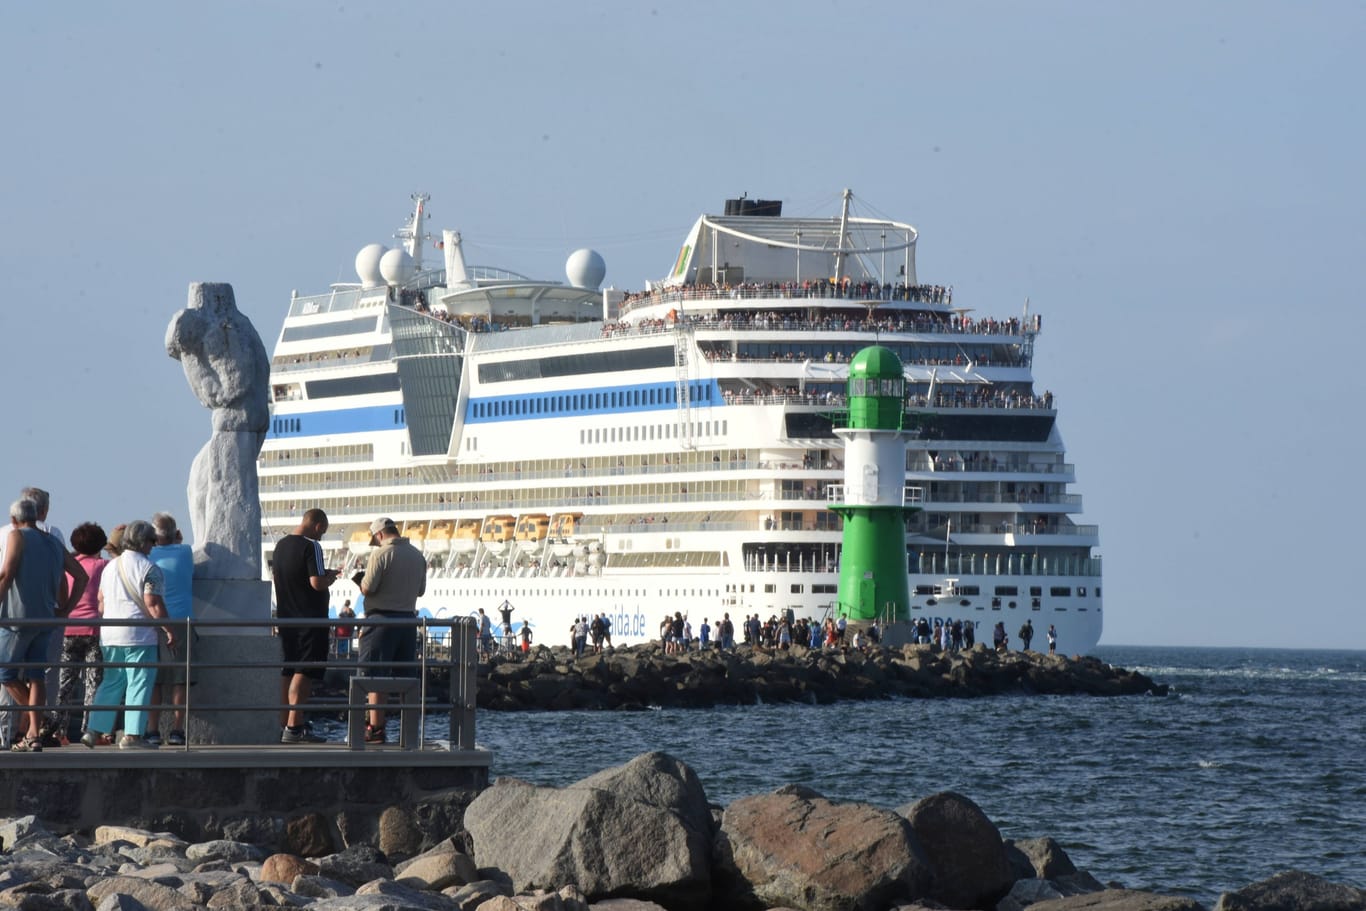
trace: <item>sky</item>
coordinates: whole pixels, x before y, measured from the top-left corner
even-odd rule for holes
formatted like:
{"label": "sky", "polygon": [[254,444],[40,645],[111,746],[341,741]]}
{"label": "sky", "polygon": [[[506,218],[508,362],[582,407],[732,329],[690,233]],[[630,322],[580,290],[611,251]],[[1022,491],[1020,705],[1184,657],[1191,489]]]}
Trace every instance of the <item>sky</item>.
{"label": "sky", "polygon": [[559,278],[569,252],[590,245],[607,260],[607,284],[634,290],[665,274],[691,222],[739,194],[785,200],[785,214],[834,215],[846,186],[863,212],[916,224],[920,281],[954,286],[954,301],[982,316],[1044,315],[1035,361],[1036,387],[1054,392],[1087,523],[1101,526],[1106,621],[1102,644],[1366,648],[1366,615],[1355,583],[1366,497],[1351,478],[1361,457],[1363,384],[1352,339],[1366,339],[1366,121],[1358,111],[1366,78],[1366,5],[1360,2],[876,2],[334,3],[25,3],[6,9],[0,88],[6,127],[0,143],[0,250],[5,440],[0,449],[0,494],[31,483],[53,491],[52,521],[67,530],[87,519],[111,525],[167,509],[188,526],[185,485],[191,460],[209,436],[209,419],[164,348],[164,330],[194,281],[227,281],[270,349],[293,291],[316,293],[354,277],[354,253],[370,241],[391,244],[417,190],[432,194],[430,230],[461,229],[469,261]]}

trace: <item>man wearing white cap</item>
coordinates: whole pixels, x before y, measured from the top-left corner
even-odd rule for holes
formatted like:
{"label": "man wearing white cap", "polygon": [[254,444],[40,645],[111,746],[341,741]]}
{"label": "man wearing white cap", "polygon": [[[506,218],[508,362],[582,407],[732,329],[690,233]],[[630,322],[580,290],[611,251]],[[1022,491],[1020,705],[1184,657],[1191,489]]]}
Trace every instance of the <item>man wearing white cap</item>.
{"label": "man wearing white cap", "polygon": [[[378,518],[370,525],[372,549],[360,587],[365,599],[365,617],[370,618],[413,619],[416,615],[416,600],[425,593],[426,563],[422,555],[400,532],[391,518]],[[417,638],[415,626],[367,626],[360,632],[359,659],[365,676],[416,676],[416,646]],[[366,743],[385,743],[385,714],[380,705],[383,694],[369,693],[366,700],[373,706],[364,736]],[[394,668],[364,667],[369,662],[394,663]]]}

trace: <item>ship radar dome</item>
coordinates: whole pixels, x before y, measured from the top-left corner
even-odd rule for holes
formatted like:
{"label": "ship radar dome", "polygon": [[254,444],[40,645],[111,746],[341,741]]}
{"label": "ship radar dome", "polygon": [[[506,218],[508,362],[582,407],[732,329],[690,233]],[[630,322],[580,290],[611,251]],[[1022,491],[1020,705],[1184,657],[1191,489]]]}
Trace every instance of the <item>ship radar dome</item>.
{"label": "ship radar dome", "polygon": [[606,273],[605,261],[600,254],[591,249],[583,248],[573,252],[567,260],[565,268],[567,277],[572,286],[595,289],[600,287]]}
{"label": "ship radar dome", "polygon": [[413,277],[415,270],[413,258],[407,251],[401,248],[393,248],[384,253],[379,261],[379,272],[386,284],[393,286],[403,285]]}
{"label": "ship radar dome", "polygon": [[383,244],[373,243],[364,247],[356,254],[355,267],[359,279],[363,287],[370,288],[383,284],[380,269],[380,262],[387,249]]}

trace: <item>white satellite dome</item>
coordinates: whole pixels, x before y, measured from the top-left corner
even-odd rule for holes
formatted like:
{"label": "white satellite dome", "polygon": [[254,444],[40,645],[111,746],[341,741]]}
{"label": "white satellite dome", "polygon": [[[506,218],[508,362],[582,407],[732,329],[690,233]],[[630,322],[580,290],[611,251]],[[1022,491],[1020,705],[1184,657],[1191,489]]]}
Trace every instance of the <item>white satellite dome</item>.
{"label": "white satellite dome", "polygon": [[600,287],[606,273],[605,261],[600,254],[591,249],[583,248],[573,252],[567,260],[565,268],[567,277],[572,286],[595,289]]}
{"label": "white satellite dome", "polygon": [[379,271],[384,280],[388,285],[395,286],[404,284],[413,277],[415,270],[413,257],[403,248],[393,248],[384,253],[379,262]]}
{"label": "white satellite dome", "polygon": [[355,260],[355,269],[363,287],[368,288],[377,287],[383,283],[380,268],[380,262],[387,249],[383,244],[373,243],[362,248],[358,253]]}

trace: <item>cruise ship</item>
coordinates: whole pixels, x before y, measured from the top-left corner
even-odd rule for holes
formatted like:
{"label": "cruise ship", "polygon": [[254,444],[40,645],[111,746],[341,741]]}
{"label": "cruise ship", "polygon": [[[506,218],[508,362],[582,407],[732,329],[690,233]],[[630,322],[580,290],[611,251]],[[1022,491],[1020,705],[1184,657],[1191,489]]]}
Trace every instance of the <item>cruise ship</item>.
{"label": "cruise ship", "polygon": [[[781,200],[727,199],[722,214],[701,216],[688,228],[666,274],[633,292],[602,286],[606,264],[593,249],[571,252],[564,281],[535,279],[498,267],[467,262],[460,232],[427,233],[429,196],[419,193],[393,248],[373,242],[356,255],[357,280],[292,300],[272,353],[272,423],[259,459],[265,570],[275,541],[294,527],[304,509],[320,506],[332,522],[323,546],[330,564],[349,576],[367,559],[371,520],[390,516],[426,558],[430,573],[419,611],[440,619],[512,608],[514,627],[529,624],[536,644],[568,644],[575,618],[606,614],[617,646],[658,638],[661,619],[680,611],[698,628],[728,615],[739,631],[744,618],[790,615],[820,621],[835,610],[841,553],[841,518],[828,508],[845,485],[841,440],[848,362],[873,343],[893,350],[905,366],[906,487],[916,500],[905,521],[910,620],[971,622],[980,643],[1002,622],[1014,646],[1024,621],[1032,621],[1038,647],[1051,624],[1063,653],[1088,653],[1099,643],[1103,620],[1098,528],[1077,522],[1083,506],[1057,424],[1057,400],[1033,383],[1032,364],[1042,321],[1028,306],[989,317],[982,302],[956,300],[951,286],[918,279],[914,226],[867,214],[847,190],[822,215],[783,215]],[[359,593],[344,582],[333,587],[333,610]]]}

